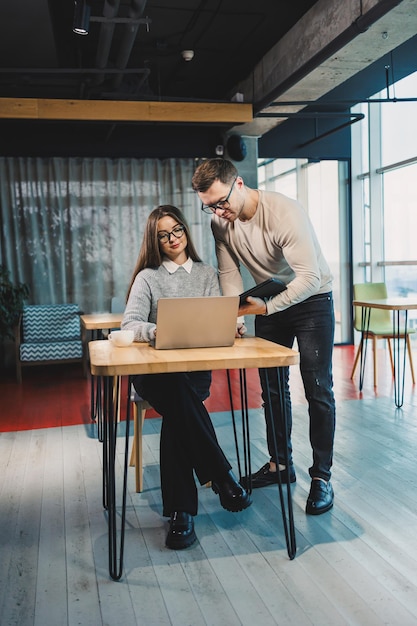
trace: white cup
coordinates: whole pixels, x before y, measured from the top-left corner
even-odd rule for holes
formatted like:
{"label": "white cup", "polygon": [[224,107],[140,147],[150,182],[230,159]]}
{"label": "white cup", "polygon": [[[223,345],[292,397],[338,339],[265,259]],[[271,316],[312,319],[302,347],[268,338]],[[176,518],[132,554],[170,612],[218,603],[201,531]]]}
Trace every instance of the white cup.
{"label": "white cup", "polygon": [[131,345],[134,340],[134,330],[116,330],[109,333],[108,338],[115,346],[120,347],[125,347]]}

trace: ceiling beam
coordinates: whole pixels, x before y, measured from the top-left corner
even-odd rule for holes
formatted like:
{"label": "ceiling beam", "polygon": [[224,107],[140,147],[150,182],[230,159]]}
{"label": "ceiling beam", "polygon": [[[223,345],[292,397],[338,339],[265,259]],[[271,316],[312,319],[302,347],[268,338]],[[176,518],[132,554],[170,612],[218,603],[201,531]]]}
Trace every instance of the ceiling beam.
{"label": "ceiling beam", "polygon": [[0,98],[0,119],[71,120],[84,121],[113,121],[187,123],[228,123],[237,124],[253,121],[252,104],[235,103],[189,102],[133,101],[73,100],[24,98]]}
{"label": "ceiling beam", "polygon": [[[315,101],[414,36],[417,32],[416,0],[345,0],[319,0],[281,40],[267,53],[248,78],[237,85],[234,91],[243,94],[243,100],[254,104],[254,121],[235,130],[240,134],[258,136],[264,135],[283,121],[285,117],[275,118],[274,113],[294,113],[303,108],[303,103],[297,106],[296,102]],[[293,105],[286,106],[277,104],[280,100],[293,101]],[[270,111],[271,117],[264,116]],[[258,117],[258,113],[262,113],[262,118]]]}

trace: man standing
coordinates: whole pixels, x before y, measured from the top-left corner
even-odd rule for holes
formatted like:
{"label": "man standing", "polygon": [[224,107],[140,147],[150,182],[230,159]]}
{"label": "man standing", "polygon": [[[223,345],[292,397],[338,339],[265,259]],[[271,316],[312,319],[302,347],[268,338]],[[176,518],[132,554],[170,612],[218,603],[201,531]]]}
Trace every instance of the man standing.
{"label": "man standing", "polygon": [[[306,506],[306,513],[316,515],[326,512],[333,506],[333,490],[330,482],[335,428],[335,404],[333,392],[332,357],[334,334],[334,317],[331,272],[324,258],[308,215],[299,203],[279,193],[248,188],[232,162],[217,158],[204,161],[196,170],[192,179],[192,186],[202,202],[202,210],[213,214],[211,225],[215,240],[221,288],[224,295],[235,295],[244,291],[239,266],[244,264],[257,284],[271,277],[277,277],[287,284],[287,290],[265,301],[251,296],[239,310],[240,315],[255,314],[255,335],[288,347],[297,339],[300,356],[300,369],[308,404],[313,462],[309,470],[311,486]],[[282,482],[287,481],[284,451],[287,445],[290,483],[297,481],[292,461],[291,426],[291,404],[288,381],[290,371],[287,367],[285,374],[285,397],[288,419],[288,433],[283,432],[276,377],[268,370],[260,370],[262,394],[265,403],[268,383],[272,406],[272,416],[267,407],[265,411],[267,441],[270,460],[257,472],[252,475],[252,488],[258,488],[278,482],[278,471]],[[279,459],[275,458],[274,429]],[[243,478],[244,485],[248,483],[248,477]]]}

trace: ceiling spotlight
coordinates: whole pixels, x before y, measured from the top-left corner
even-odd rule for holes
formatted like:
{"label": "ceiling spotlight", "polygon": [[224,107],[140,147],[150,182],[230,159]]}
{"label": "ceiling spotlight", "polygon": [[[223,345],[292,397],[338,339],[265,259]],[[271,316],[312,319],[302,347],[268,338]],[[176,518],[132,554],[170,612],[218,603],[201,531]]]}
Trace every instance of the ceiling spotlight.
{"label": "ceiling spotlight", "polygon": [[73,25],[73,32],[80,35],[88,35],[89,31],[90,13],[90,6],[83,0],[75,0],[74,16]]}
{"label": "ceiling spotlight", "polygon": [[190,61],[193,59],[194,55],[194,50],[184,50],[181,52],[182,58],[186,61]]}

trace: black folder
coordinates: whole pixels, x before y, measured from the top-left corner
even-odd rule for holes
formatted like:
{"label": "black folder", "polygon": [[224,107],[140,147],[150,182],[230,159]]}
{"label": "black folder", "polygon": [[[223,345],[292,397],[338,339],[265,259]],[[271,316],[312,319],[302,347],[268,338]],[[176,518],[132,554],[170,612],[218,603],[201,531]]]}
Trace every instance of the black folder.
{"label": "black folder", "polygon": [[239,305],[242,306],[246,300],[247,296],[257,297],[262,299],[269,298],[276,295],[280,293],[287,288],[286,287],[285,283],[280,280],[276,278],[270,278],[259,284],[240,294],[240,301]]}

